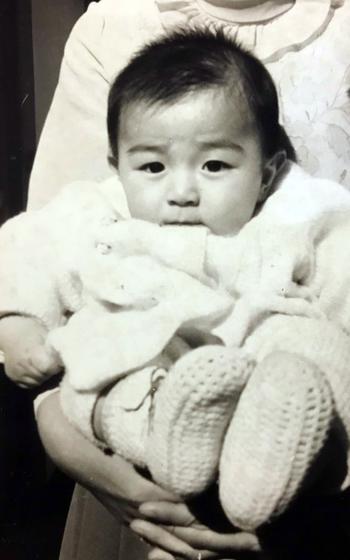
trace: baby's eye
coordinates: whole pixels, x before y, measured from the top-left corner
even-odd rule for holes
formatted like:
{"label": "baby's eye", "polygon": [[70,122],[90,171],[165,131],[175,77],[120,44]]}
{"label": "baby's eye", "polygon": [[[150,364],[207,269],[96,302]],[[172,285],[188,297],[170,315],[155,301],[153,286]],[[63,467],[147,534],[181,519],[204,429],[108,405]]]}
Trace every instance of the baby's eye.
{"label": "baby's eye", "polygon": [[163,172],[165,170],[165,166],[161,162],[153,161],[155,162],[150,162],[143,165],[140,168],[141,171],[145,171],[149,173],[155,174]]}
{"label": "baby's eye", "polygon": [[216,173],[224,170],[225,169],[229,169],[231,166],[224,162],[219,160],[209,160],[203,165],[203,169],[204,169],[212,173]]}

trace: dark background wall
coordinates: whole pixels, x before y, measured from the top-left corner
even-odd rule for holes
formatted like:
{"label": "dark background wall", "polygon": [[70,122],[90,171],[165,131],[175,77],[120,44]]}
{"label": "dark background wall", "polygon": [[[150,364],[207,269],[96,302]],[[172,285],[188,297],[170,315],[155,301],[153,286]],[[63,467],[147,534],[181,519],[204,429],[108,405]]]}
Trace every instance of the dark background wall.
{"label": "dark background wall", "polygon": [[[0,224],[25,208],[28,182],[37,142],[50,104],[57,80],[65,42],[70,30],[89,2],[81,0],[0,0]],[[51,466],[47,460],[37,435],[32,406],[33,395],[29,392],[19,389],[7,379],[0,364],[0,560],[55,560],[59,553],[59,547],[72,488],[72,483]]]}
{"label": "dark background wall", "polygon": [[31,19],[31,9],[30,0],[23,0],[16,2],[12,0],[3,0],[0,4],[0,147],[0,217],[1,221],[23,208],[25,197],[25,187],[28,177],[35,147],[34,108],[33,73]]}
{"label": "dark background wall", "polygon": [[1,0],[0,7],[0,223],[10,216],[17,213],[25,207],[28,181],[36,146],[52,97],[58,77],[60,62],[68,34],[75,22],[88,5],[89,0]]}
{"label": "dark background wall", "polygon": [[63,53],[65,41],[73,24],[84,10],[86,2],[82,0],[31,0],[33,52],[35,107],[35,126],[37,139],[39,137],[52,97],[57,81],[60,63]]}

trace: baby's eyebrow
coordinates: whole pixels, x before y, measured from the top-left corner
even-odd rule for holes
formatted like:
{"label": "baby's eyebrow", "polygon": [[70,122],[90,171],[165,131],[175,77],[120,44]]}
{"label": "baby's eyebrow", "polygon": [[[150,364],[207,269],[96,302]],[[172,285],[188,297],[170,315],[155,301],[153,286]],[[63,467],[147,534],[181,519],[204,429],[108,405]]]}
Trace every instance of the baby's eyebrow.
{"label": "baby's eyebrow", "polygon": [[218,139],[220,140],[200,141],[199,140],[198,144],[201,148],[209,150],[212,149],[230,149],[241,152],[243,151],[243,148],[238,144],[229,140],[225,139]]}
{"label": "baby's eyebrow", "polygon": [[137,144],[127,149],[127,154],[131,154],[139,152],[158,152],[162,154],[164,154],[165,153],[167,149],[167,145],[163,144]]}

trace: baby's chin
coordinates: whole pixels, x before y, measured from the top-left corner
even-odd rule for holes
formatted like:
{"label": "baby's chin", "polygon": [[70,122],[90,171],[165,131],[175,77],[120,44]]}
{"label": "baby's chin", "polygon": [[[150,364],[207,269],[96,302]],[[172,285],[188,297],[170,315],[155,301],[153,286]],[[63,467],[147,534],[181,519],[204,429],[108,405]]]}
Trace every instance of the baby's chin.
{"label": "baby's chin", "polygon": [[237,235],[242,228],[234,227],[236,228],[223,228],[219,226],[215,226],[207,225],[207,224],[203,227],[205,227],[209,230],[211,234],[222,237],[233,237]]}

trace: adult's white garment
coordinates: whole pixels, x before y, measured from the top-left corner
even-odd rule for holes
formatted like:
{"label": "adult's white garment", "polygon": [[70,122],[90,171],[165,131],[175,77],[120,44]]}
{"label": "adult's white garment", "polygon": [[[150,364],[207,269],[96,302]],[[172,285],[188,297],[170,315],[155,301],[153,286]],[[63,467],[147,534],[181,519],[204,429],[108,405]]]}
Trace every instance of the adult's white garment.
{"label": "adult's white garment", "polygon": [[247,17],[243,8],[236,7],[245,3],[223,0],[177,0],[170,2],[163,0],[102,0],[91,3],[88,10],[76,24],[66,45],[59,81],[41,138],[32,174],[29,193],[29,207],[39,207],[53,196],[63,185],[76,180],[103,180],[114,173],[107,160],[108,146],[106,127],[106,104],[109,87],[114,77],[129,60],[133,52],[142,45],[179,25],[183,26],[200,25],[221,26],[265,61],[277,85],[281,104],[281,120],[295,145],[300,162],[311,174],[332,179],[350,187],[350,175],[348,171],[350,136],[350,104],[347,92],[350,86],[350,42],[347,37],[350,26],[350,0],[297,0],[277,3],[286,5],[286,11],[280,15],[269,2],[262,2],[264,9],[251,8]]}

